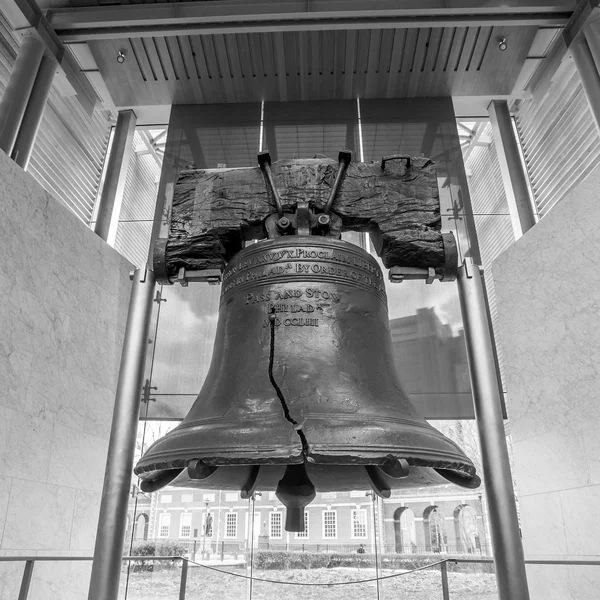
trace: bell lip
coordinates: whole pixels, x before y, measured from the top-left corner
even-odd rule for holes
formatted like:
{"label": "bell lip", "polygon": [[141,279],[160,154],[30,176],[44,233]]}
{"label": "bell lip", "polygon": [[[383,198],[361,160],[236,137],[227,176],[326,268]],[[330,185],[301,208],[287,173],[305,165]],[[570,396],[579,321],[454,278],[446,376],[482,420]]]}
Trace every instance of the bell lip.
{"label": "bell lip", "polygon": [[[185,469],[192,460],[200,460],[208,466],[220,467],[225,466],[277,465],[300,464],[305,461],[300,443],[297,453],[281,452],[276,456],[270,454],[264,458],[257,457],[256,446],[246,449],[237,447],[235,451],[226,452],[222,449],[210,450],[205,454],[196,451],[181,459],[181,450],[172,451],[173,454],[177,453],[178,457],[170,460],[165,457],[161,459],[160,456],[153,456],[147,460],[141,459],[134,469],[134,473],[142,478],[149,473],[178,469]],[[161,453],[164,455],[169,453]]]}
{"label": "bell lip", "polygon": [[456,470],[444,468],[435,468],[434,470],[448,481],[451,483],[467,489],[475,489],[479,488],[482,482],[480,477],[474,472],[470,477],[466,477]]}
{"label": "bell lip", "polygon": [[[472,487],[478,487],[480,483],[475,467],[468,459],[451,460],[440,458],[426,458],[393,452],[386,453],[374,452],[369,456],[350,456],[346,454],[316,454],[310,451],[306,459],[311,464],[322,466],[377,466],[384,465],[386,461],[392,458],[405,460],[410,467],[418,467],[431,468],[437,471],[443,471],[439,474],[450,481],[450,477],[457,478],[453,482],[466,488],[465,480],[478,479],[479,483]],[[290,465],[303,463],[305,458],[302,452],[276,457],[271,456],[263,458],[256,456],[255,449],[249,449],[245,456],[241,456],[238,448],[236,453],[231,452],[229,457],[219,456],[201,455],[197,452],[189,458],[178,458],[172,461],[158,460],[147,461],[143,465],[141,460],[134,469],[134,473],[144,480],[149,478],[156,479],[156,475],[150,476],[159,472],[185,469],[192,460],[202,460],[207,466],[222,467],[227,467],[261,465]]]}

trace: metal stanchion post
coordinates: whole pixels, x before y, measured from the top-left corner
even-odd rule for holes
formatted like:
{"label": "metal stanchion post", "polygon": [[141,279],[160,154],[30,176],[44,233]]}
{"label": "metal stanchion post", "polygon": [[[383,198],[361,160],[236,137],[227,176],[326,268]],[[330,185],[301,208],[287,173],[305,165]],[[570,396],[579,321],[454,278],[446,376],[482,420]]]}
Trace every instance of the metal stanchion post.
{"label": "metal stanchion post", "polygon": [[180,585],[179,600],[185,600],[186,596],[187,579],[188,569],[188,561],[185,557],[182,560],[182,569],[181,574]]}
{"label": "metal stanchion post", "polygon": [[122,554],[126,525],[129,493],[131,481],[140,404],[144,374],[145,362],[155,285],[154,274],[149,268],[137,269],[134,274],[116,394],[96,540],[88,600],[117,600],[118,596]]}
{"label": "metal stanchion post", "polygon": [[33,572],[34,564],[34,560],[27,560],[25,566],[20,589],[19,593],[18,600],[27,600],[31,582]]}
{"label": "metal stanchion post", "polygon": [[450,597],[448,581],[447,566],[447,562],[442,562],[440,565],[441,578],[442,582],[442,594],[443,600],[450,600]]}
{"label": "metal stanchion post", "polygon": [[500,385],[496,369],[486,301],[483,289],[480,269],[468,257],[459,269],[458,284],[475,412],[481,447],[482,462],[489,508],[489,519],[497,580],[500,600],[529,600],[529,596],[523,550],[521,541],[502,413]]}

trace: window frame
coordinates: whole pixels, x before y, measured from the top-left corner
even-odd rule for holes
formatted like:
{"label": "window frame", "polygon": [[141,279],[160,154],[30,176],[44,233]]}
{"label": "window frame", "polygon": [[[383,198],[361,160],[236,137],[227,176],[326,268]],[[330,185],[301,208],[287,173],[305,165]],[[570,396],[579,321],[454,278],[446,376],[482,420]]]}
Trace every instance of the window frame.
{"label": "window frame", "polygon": [[[226,512],[225,523],[224,539],[236,539],[238,535],[238,512]],[[229,528],[229,523],[230,517],[233,517],[234,527],[235,532],[233,536],[228,534]]]}
{"label": "window frame", "polygon": [[299,539],[303,540],[309,538],[309,512],[305,510],[304,515],[305,531],[303,532],[295,532],[295,536],[294,539]]}
{"label": "window frame", "polygon": [[[271,511],[269,514],[269,539],[279,539],[277,540],[283,539],[283,513],[280,511]],[[273,535],[273,524],[274,520],[273,518],[276,514],[279,518],[278,528],[279,530],[279,535],[277,536]]]}
{"label": "window frame", "polygon": [[[183,512],[185,513],[181,513],[180,517],[179,538],[192,538],[192,513],[188,512]],[[190,523],[184,526],[190,529],[187,535],[184,535],[183,531],[184,525],[184,517],[186,521]]]}
{"label": "window frame", "polygon": [[[159,513],[158,533],[157,537],[162,538],[169,538],[170,535],[171,513]],[[166,528],[166,534],[163,534],[162,531],[165,526]],[[163,523],[163,520],[167,522],[166,527]]]}
{"label": "window frame", "polygon": [[[338,527],[337,510],[333,509],[327,510],[328,509],[322,511],[322,538],[325,540],[330,540],[337,539],[338,535]],[[326,515],[329,513],[334,515],[334,536],[326,535],[327,531],[326,524]]]}
{"label": "window frame", "polygon": [[[351,510],[351,539],[357,539],[364,540],[368,539],[368,512],[366,508],[355,508]],[[356,535],[355,525],[357,521],[356,520],[356,513],[360,513],[364,515],[364,535]]]}

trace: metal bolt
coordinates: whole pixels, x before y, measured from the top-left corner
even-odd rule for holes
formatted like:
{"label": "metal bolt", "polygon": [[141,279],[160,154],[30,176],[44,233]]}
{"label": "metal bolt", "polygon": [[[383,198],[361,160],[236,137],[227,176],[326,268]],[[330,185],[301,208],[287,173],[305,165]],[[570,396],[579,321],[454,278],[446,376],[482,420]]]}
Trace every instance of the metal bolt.
{"label": "metal bolt", "polygon": [[329,215],[324,214],[320,214],[317,219],[318,223],[321,227],[329,227],[331,219],[330,219]]}
{"label": "metal bolt", "polygon": [[277,221],[277,225],[280,231],[284,231],[290,227],[291,226],[291,222],[288,218],[284,217],[282,217]]}

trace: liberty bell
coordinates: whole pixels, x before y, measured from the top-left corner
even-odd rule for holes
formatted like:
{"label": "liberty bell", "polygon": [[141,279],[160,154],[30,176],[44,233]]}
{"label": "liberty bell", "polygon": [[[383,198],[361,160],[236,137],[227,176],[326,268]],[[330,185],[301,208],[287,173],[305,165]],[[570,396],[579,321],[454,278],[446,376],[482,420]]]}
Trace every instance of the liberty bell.
{"label": "liberty bell", "polygon": [[150,447],[136,467],[143,491],[152,492],[168,484],[206,489],[238,490],[245,499],[257,490],[273,490],[287,509],[286,531],[304,531],[304,509],[318,492],[372,489],[377,496],[389,497],[393,489],[452,483],[468,488],[477,488],[480,482],[472,462],[455,443],[433,428],[418,414],[403,390],[394,362],[383,274],[378,262],[359,246],[340,240],[332,204],[348,161],[342,161],[326,207],[319,213],[299,201],[295,214],[283,213],[265,155],[261,166],[278,208],[264,223],[269,238],[247,246],[234,255],[224,268],[217,329],[212,362],[198,398],[181,424]]}

